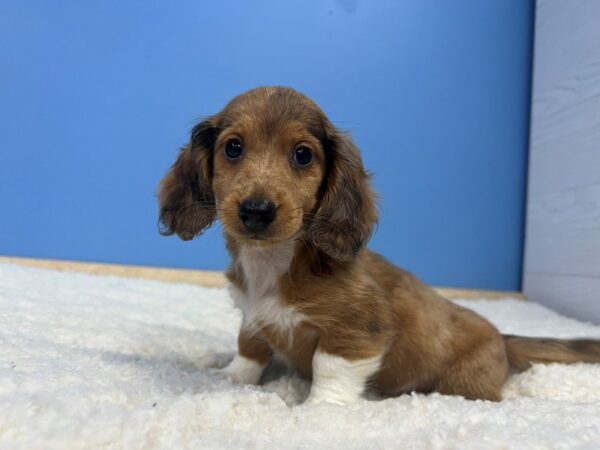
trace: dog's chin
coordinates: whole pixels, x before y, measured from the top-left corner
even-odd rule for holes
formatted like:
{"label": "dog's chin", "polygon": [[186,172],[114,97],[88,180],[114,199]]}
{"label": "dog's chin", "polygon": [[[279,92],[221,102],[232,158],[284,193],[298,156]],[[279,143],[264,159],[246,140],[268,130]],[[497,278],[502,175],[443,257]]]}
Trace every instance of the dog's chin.
{"label": "dog's chin", "polygon": [[241,244],[244,245],[260,247],[268,247],[294,240],[298,233],[298,231],[287,233],[274,233],[268,229],[264,232],[255,233],[244,229],[239,229],[227,230],[226,228],[226,234]]}

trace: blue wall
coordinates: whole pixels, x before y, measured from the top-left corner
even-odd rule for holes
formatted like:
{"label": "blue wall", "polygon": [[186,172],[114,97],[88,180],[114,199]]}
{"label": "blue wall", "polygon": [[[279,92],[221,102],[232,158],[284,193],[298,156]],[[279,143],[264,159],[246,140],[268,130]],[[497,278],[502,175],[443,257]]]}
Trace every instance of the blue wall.
{"label": "blue wall", "polygon": [[0,254],[222,270],[228,263],[218,229],[189,244],[158,236],[155,189],[196,120],[221,108],[234,95],[257,85],[290,85],[314,98],[338,125],[353,133],[381,196],[381,222],[370,246],[430,282],[440,285],[517,289],[520,285],[529,101],[533,5],[526,0],[400,1],[390,0],[198,1],[49,1],[5,0],[0,4],[0,131]]}

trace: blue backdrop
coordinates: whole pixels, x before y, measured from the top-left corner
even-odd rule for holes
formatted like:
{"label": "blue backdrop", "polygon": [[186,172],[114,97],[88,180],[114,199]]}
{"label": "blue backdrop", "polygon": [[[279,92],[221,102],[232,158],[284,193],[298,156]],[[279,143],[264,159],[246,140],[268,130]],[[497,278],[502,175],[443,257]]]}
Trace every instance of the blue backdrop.
{"label": "blue backdrop", "polygon": [[533,2],[521,0],[404,1],[388,0],[201,1],[183,0],[165,2],[69,0],[58,2],[19,0],[3,0],[0,7],[0,191],[2,206],[0,225],[0,254],[10,255],[222,270],[228,263],[218,229],[191,243],[158,236],[155,189],[196,120],[219,109],[234,95],[258,85],[290,85],[314,98],[337,125],[353,133],[381,196],[381,221],[370,246],[433,284],[518,290],[520,284],[529,104]]}

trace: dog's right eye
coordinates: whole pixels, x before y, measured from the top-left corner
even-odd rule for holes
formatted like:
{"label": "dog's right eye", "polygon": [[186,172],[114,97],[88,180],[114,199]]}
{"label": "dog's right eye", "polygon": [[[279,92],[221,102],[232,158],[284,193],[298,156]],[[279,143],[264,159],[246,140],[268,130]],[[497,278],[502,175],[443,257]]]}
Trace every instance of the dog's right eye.
{"label": "dog's right eye", "polygon": [[224,148],[224,152],[226,157],[231,160],[236,160],[240,158],[243,152],[243,147],[242,142],[238,139],[232,139],[227,141]]}

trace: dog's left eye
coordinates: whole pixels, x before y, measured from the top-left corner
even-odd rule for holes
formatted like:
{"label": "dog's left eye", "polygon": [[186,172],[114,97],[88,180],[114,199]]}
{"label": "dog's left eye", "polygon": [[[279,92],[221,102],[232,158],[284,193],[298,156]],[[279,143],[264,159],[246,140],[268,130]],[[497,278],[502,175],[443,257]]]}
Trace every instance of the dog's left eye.
{"label": "dog's left eye", "polygon": [[312,159],[312,151],[308,147],[304,146],[299,146],[294,150],[293,155],[294,162],[298,165],[302,167],[306,167],[311,163]]}
{"label": "dog's left eye", "polygon": [[239,159],[243,152],[243,145],[239,139],[230,139],[225,145],[224,151],[227,158],[231,160],[235,160]]}

